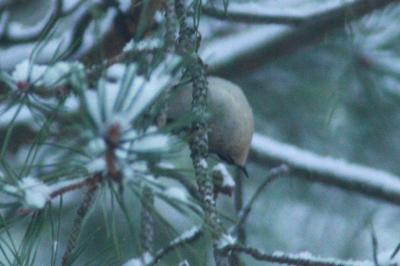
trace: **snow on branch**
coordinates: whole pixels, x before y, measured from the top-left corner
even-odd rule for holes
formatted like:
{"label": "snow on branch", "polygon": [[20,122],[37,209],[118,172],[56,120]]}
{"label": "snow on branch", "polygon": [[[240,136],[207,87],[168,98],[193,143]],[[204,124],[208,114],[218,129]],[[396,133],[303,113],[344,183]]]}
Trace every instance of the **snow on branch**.
{"label": "snow on branch", "polygon": [[251,256],[255,259],[260,261],[264,261],[272,263],[292,265],[305,266],[370,266],[375,265],[369,261],[342,260],[340,260],[333,258],[323,258],[318,256],[314,256],[308,252],[304,252],[297,254],[287,254],[280,251],[276,251],[271,254],[265,253],[264,251],[244,245],[238,244],[233,244],[225,247],[225,251],[236,251],[244,253]]}
{"label": "snow on branch", "polygon": [[193,228],[183,233],[178,237],[173,240],[165,247],[156,252],[155,256],[154,257],[153,264],[148,264],[151,265],[155,265],[159,260],[170,252],[186,244],[188,244],[196,240],[202,236],[203,232],[201,228],[199,227],[193,227]]}
{"label": "snow on branch", "polygon": [[252,143],[252,157],[254,161],[261,163],[268,163],[275,162],[284,163],[288,165],[294,177],[298,177],[336,187],[346,190],[359,193],[366,196],[386,201],[387,202],[400,205],[400,177],[385,171],[365,166],[347,162],[343,160],[315,154],[309,151],[303,150],[294,146],[279,142],[260,134],[255,134]]}
{"label": "snow on branch", "polygon": [[17,22],[10,22],[4,32],[4,36],[0,36],[0,40],[2,44],[19,43],[24,43],[31,42],[37,39],[45,32],[49,32],[55,24],[62,16],[62,7],[63,3],[62,0],[53,0],[52,2],[51,11],[46,14],[44,18],[35,25],[30,27],[25,26],[21,23]]}
{"label": "snow on branch", "polygon": [[[225,76],[233,75],[232,69],[240,65],[247,67],[240,69],[242,71],[251,71],[282,56],[286,55],[317,40],[321,39],[326,33],[344,26],[348,23],[374,11],[383,8],[392,3],[398,2],[398,0],[358,0],[316,13],[307,17],[304,23],[292,29],[280,29],[276,32],[265,29],[264,25],[250,31],[246,30],[237,34],[220,39],[211,44],[212,47],[207,47],[207,54],[212,54],[211,61],[206,63],[210,64],[210,71],[214,74]],[[229,42],[229,48],[233,47],[234,52],[224,52],[217,48],[224,47]],[[245,36],[251,34],[258,37],[246,42]],[[217,58],[213,57],[217,54]]]}

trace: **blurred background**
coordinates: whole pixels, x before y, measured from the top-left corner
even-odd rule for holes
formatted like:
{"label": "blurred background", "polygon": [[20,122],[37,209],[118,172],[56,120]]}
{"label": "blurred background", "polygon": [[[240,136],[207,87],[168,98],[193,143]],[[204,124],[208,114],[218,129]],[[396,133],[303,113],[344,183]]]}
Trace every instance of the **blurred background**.
{"label": "blurred background", "polygon": [[[254,47],[296,30],[297,25],[240,23],[215,18],[206,14],[201,15],[199,30],[202,35],[200,53],[212,74],[226,78],[241,86],[254,111],[257,132],[275,139],[324,156],[329,156],[383,170],[400,175],[400,167],[397,161],[400,150],[400,56],[400,4],[390,4],[385,7],[322,33],[310,42],[291,43],[293,48],[275,55],[272,49],[270,55],[262,54],[257,62],[250,66],[232,58],[243,52],[258,52]],[[271,183],[255,203],[246,226],[247,242],[268,252],[281,251],[292,253],[307,251],[319,256],[346,259],[372,260],[372,249],[371,231],[376,231],[379,253],[392,252],[400,241],[400,213],[397,206],[334,188],[301,180],[288,175]],[[126,201],[130,203],[128,215],[132,220],[128,222],[123,211],[114,206],[109,192],[103,188],[90,215],[86,221],[81,238],[82,251],[75,265],[119,265],[131,257],[140,256],[139,239],[139,224],[140,196],[133,193],[125,193]],[[269,0],[241,1],[229,0],[228,10],[260,14],[307,17],[357,1],[333,0]],[[42,235],[37,241],[39,247],[34,265],[49,265],[48,249],[60,244],[59,254],[63,250],[81,194],[75,192],[66,197],[61,208],[54,204],[53,221],[46,220]],[[0,32],[4,32],[7,20],[9,30],[17,36],[46,16],[51,5],[50,0],[24,1],[4,1],[0,2]],[[189,211],[184,212],[165,203],[162,199],[156,198],[155,207],[161,218],[157,221],[156,247],[160,247],[183,231],[201,223],[200,217]],[[212,265],[212,256],[207,239],[202,238],[195,243],[173,252],[160,265],[175,265],[185,257],[193,265]],[[5,38],[0,38],[0,69],[10,71],[33,51],[37,44],[26,41],[21,43]],[[270,166],[254,163],[251,154],[248,163],[249,179],[243,179],[243,196],[245,203],[265,177]],[[112,23],[105,12],[99,15],[99,26],[87,31],[82,45],[71,54],[71,58],[78,58],[96,41],[89,34],[103,36]],[[61,49],[67,48],[68,32],[79,16],[74,14],[63,19],[52,37]],[[233,197],[219,196],[218,209],[223,215],[235,220]],[[17,243],[21,240],[29,222],[29,215],[12,226],[12,237]],[[244,255],[240,257],[244,265],[266,265]],[[36,59],[43,64],[48,60],[49,50],[41,49]],[[185,150],[179,163],[190,169],[189,152]],[[72,7],[79,1],[64,1],[65,8]],[[60,237],[56,244],[52,235],[58,230]],[[223,2],[213,1],[223,11]],[[57,262],[61,255],[56,253]],[[10,158],[18,158],[14,153]]]}

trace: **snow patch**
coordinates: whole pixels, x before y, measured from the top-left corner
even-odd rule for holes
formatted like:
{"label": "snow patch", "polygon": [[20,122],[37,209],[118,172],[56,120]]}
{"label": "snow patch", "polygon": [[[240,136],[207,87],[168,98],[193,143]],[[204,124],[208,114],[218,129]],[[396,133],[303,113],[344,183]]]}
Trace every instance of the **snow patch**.
{"label": "snow patch", "polygon": [[140,51],[145,50],[149,50],[162,48],[164,44],[162,39],[158,38],[149,38],[136,42],[133,39],[131,40],[124,46],[123,51],[124,52],[130,52],[135,50]]}
{"label": "snow patch", "polygon": [[176,168],[176,167],[173,163],[162,161],[159,162],[155,165],[160,168],[165,169],[171,170]]}
{"label": "snow patch", "polygon": [[222,187],[226,188],[230,188],[235,187],[235,182],[232,176],[229,172],[226,167],[223,163],[218,163],[217,165],[213,167],[213,172],[218,172],[222,178]]}
{"label": "snow patch", "polygon": [[183,242],[192,238],[197,234],[198,234],[201,229],[200,227],[195,226],[190,229],[184,232],[179,236],[173,240],[171,241],[170,245],[174,245],[178,243]]}
{"label": "snow patch", "polygon": [[183,202],[187,202],[188,200],[188,195],[187,193],[183,188],[179,187],[168,187],[164,192],[167,197],[179,200]]}
{"label": "snow patch", "polygon": [[50,199],[51,189],[39,179],[29,176],[21,179],[18,183],[18,187],[22,190],[24,194],[24,198],[25,202],[28,206],[32,208],[39,209],[43,208],[49,199]]}
{"label": "snow patch", "polygon": [[199,165],[200,167],[204,168],[208,168],[208,164],[206,160],[206,158],[205,160],[204,158],[200,160]]}
{"label": "snow patch", "polygon": [[72,72],[76,70],[82,70],[83,72],[83,67],[80,63],[76,62],[73,63],[59,62],[51,66],[33,64],[32,65],[28,59],[26,59],[16,66],[12,74],[12,78],[17,82],[25,82],[32,83],[37,86],[43,86],[47,87],[60,86],[71,80],[69,78]]}
{"label": "snow patch", "polygon": [[216,241],[216,245],[218,249],[223,249],[228,246],[230,245],[234,245],[236,242],[236,238],[229,234],[222,234],[218,240]]}
{"label": "snow patch", "polygon": [[150,253],[146,252],[140,257],[134,258],[130,260],[123,264],[123,266],[143,266],[148,265],[152,263],[153,263],[154,258]]}
{"label": "snow patch", "polygon": [[119,8],[122,12],[127,12],[131,6],[132,2],[131,0],[118,0],[118,4]]}

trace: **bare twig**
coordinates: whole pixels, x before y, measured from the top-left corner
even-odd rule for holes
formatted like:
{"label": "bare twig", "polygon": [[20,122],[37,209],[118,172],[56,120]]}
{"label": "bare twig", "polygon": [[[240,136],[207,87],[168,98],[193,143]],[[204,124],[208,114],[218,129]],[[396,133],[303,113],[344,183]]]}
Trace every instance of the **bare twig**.
{"label": "bare twig", "polygon": [[375,266],[379,266],[378,253],[378,241],[375,232],[374,228],[372,225],[371,232],[372,247],[373,261]]}
{"label": "bare twig", "polygon": [[203,7],[203,11],[205,15],[215,18],[231,22],[243,23],[256,24],[276,24],[295,25],[295,26],[305,22],[307,18],[297,16],[271,15],[254,14],[249,12],[229,11],[226,12],[223,10],[218,9],[214,7]]}
{"label": "bare twig", "polygon": [[[237,169],[235,175],[235,184],[234,203],[235,211],[237,216],[239,217],[239,213],[240,213],[243,207],[243,182],[241,174],[241,170]],[[238,226],[237,231],[237,238],[239,242],[245,244],[246,242],[246,231],[244,226]],[[232,266],[237,266],[241,265],[240,260],[239,254],[236,252],[232,252],[231,256],[230,257],[230,262]]]}
{"label": "bare twig", "polygon": [[264,251],[244,245],[238,244],[232,244],[234,245],[229,245],[224,248],[225,251],[235,251],[242,252],[253,257],[253,258],[257,260],[264,261],[272,263],[293,265],[302,266],[372,266],[374,263],[367,261],[357,261],[351,260],[347,261],[330,258],[324,258],[313,256],[309,253],[297,254],[286,254],[282,252],[275,252],[272,254],[265,253]]}
{"label": "bare twig", "polygon": [[382,200],[393,204],[400,205],[400,177],[384,171],[361,165],[345,162],[344,160],[321,156],[305,150],[302,150],[294,146],[278,142],[260,134],[255,134],[253,138],[252,147],[251,160],[266,165],[273,163],[284,163],[288,165],[292,174],[291,176],[308,180],[312,182],[322,183],[329,186],[333,186],[345,190],[358,193],[368,197]]}
{"label": "bare twig", "polygon": [[256,200],[261,194],[267,185],[268,185],[281,175],[286,174],[289,172],[289,168],[287,165],[283,164],[270,170],[270,171],[267,176],[263,183],[259,186],[252,196],[249,201],[242,209],[239,214],[239,220],[237,224],[234,228],[234,231],[238,231],[236,230],[241,227],[246,221],[254,203]]}
{"label": "bare twig", "polygon": [[400,250],[400,242],[396,247],[392,253],[390,257],[390,259],[394,259],[396,255],[397,255]]}
{"label": "bare twig", "polygon": [[[236,171],[235,181],[236,187],[235,185],[234,203],[236,214],[237,214],[239,218],[243,208],[243,182],[240,169]],[[240,243],[245,243],[246,239],[245,231],[244,230],[243,226],[238,226],[238,239]]]}

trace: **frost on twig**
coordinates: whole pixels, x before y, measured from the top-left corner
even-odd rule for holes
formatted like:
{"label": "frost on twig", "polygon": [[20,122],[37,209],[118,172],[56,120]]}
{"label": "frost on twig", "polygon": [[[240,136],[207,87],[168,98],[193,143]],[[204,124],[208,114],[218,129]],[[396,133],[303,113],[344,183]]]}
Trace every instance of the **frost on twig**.
{"label": "frost on twig", "polygon": [[201,227],[194,227],[182,233],[181,235],[174,239],[167,245],[161,249],[156,252],[153,257],[149,252],[145,252],[142,256],[138,258],[134,258],[122,265],[125,266],[147,266],[156,265],[163,257],[167,255],[171,252],[183,246],[191,243],[195,241],[202,236],[203,233]]}
{"label": "frost on twig", "polygon": [[167,246],[159,250],[155,253],[154,260],[150,265],[156,265],[156,264],[159,260],[170,252],[175,250],[180,247],[184,245],[192,243],[203,235],[203,230],[199,227],[193,227],[193,228],[186,231],[176,238],[171,241]]}
{"label": "frost on twig", "polygon": [[304,252],[297,254],[288,254],[280,251],[276,251],[271,254],[265,252],[261,250],[244,245],[238,244],[234,244],[225,246],[225,251],[236,251],[244,253],[252,257],[257,260],[262,261],[279,264],[289,265],[306,266],[374,266],[373,262],[369,261],[342,260],[337,259],[333,258],[324,258],[317,256],[315,256],[308,252]]}

